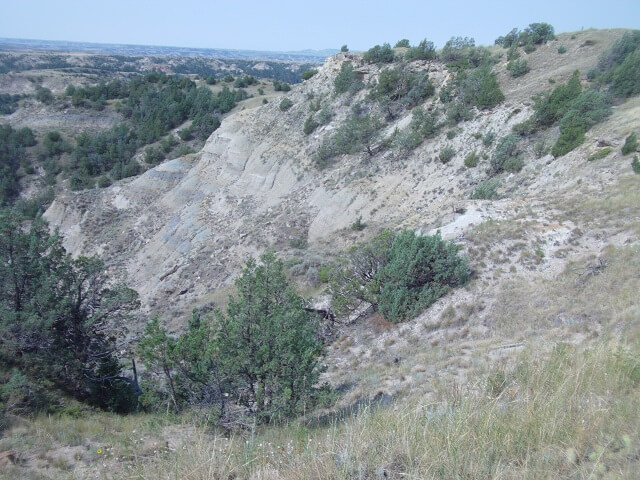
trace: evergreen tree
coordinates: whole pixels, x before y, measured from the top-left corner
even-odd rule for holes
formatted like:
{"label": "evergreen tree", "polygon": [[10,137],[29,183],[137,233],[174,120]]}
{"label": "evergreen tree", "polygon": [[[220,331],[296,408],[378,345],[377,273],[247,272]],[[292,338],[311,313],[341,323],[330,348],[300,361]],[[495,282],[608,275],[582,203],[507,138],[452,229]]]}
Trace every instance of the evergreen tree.
{"label": "evergreen tree", "polygon": [[288,284],[282,262],[271,253],[262,255],[259,263],[252,259],[248,261],[241,275],[236,281],[237,297],[231,297],[226,315],[218,314],[220,328],[218,342],[221,367],[230,380],[233,397],[255,414],[260,422],[283,419],[303,412],[312,402],[320,374],[319,356],[322,352],[322,344],[318,337],[318,324],[314,317],[304,310],[303,301]]}

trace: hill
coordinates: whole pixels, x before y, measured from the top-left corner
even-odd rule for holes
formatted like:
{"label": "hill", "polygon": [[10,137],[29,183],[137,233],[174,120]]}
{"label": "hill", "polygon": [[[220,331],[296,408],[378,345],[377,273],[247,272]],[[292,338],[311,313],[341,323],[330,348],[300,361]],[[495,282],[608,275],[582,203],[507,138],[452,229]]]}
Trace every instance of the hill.
{"label": "hill", "polygon": [[[461,38],[432,57],[426,43],[419,59],[405,58],[410,49],[394,48],[395,61],[373,61],[386,47],[363,54],[343,52],[328,58],[318,72],[276,100],[244,103],[225,118],[199,151],[155,166],[136,178],[120,180],[109,187],[58,194],[44,216],[63,235],[65,248],[74,255],[97,253],[105,259],[111,274],[139,292],[145,318],[155,312],[173,334],[184,331],[194,306],[205,311],[226,306],[225,299],[247,258],[272,248],[284,260],[290,277],[318,310],[331,304],[327,270],[350,248],[386,230],[409,230],[453,240],[470,262],[471,280],[463,287],[450,291],[407,322],[391,323],[374,309],[338,316],[326,353],[323,377],[340,396],[332,409],[312,412],[298,422],[226,436],[199,426],[203,418],[148,416],[40,419],[14,427],[0,445],[24,452],[24,466],[12,466],[12,474],[41,470],[48,463],[61,472],[73,468],[80,476],[234,478],[512,478],[516,476],[630,478],[637,472],[640,431],[637,414],[640,264],[640,181],[622,147],[632,133],[640,131],[640,96],[614,93],[616,81],[603,60],[626,32],[622,30],[586,31],[559,35],[527,52],[522,48],[480,48]],[[142,323],[130,326],[134,336],[142,331]],[[82,431],[72,439],[59,431]]]}

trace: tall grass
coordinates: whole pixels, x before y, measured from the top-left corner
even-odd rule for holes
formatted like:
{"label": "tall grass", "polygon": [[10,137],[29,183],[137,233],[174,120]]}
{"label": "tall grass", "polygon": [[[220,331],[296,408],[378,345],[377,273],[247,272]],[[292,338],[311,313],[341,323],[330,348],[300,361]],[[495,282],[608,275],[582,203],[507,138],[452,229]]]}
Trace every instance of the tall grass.
{"label": "tall grass", "polygon": [[422,403],[418,397],[392,407],[366,409],[355,417],[313,430],[297,424],[267,430],[247,438],[200,434],[187,439],[166,457],[136,463],[122,478],[155,479],[159,478],[210,479],[246,478],[265,479],[476,478],[634,478],[640,468],[640,394],[640,349],[602,342],[597,347],[579,351],[570,345],[559,344],[548,359],[542,361],[529,352],[513,370],[494,372],[488,387],[443,396],[437,403]]}

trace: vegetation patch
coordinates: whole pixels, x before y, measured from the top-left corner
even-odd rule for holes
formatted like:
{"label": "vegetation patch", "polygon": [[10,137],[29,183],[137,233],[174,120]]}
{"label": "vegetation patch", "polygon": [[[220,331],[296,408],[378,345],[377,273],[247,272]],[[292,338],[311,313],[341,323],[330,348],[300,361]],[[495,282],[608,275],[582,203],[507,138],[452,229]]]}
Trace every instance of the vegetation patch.
{"label": "vegetation patch", "polygon": [[605,147],[592,154],[588,157],[588,161],[593,161],[602,159],[609,155],[613,150],[613,148],[611,147]]}
{"label": "vegetation patch", "polygon": [[387,320],[396,323],[412,318],[425,309],[451,288],[462,285],[468,280],[469,275],[466,258],[458,255],[459,248],[452,242],[443,241],[439,234],[432,236],[420,236],[411,231],[405,231],[398,234],[386,231],[373,238],[370,242],[360,244],[349,251],[339,264],[334,267],[330,276],[330,290],[334,310],[341,315],[348,316],[361,310],[364,305],[381,312]]}

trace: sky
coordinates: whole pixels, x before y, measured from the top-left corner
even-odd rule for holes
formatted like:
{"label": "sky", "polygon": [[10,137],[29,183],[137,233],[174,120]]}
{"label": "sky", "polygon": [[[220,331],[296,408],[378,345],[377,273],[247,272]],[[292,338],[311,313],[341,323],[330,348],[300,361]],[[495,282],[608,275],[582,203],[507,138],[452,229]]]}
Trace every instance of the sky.
{"label": "sky", "polygon": [[532,0],[528,1],[448,0],[347,1],[326,0],[322,2],[230,0],[224,2],[195,0],[0,0],[0,37],[148,45],[281,51],[334,48],[347,44],[351,50],[365,50],[374,45],[406,38],[414,45],[425,37],[440,47],[452,36],[467,36],[475,38],[477,44],[488,45],[515,27],[522,28],[533,22],[546,22],[552,24],[558,33],[590,28],[640,28],[640,0]]}

